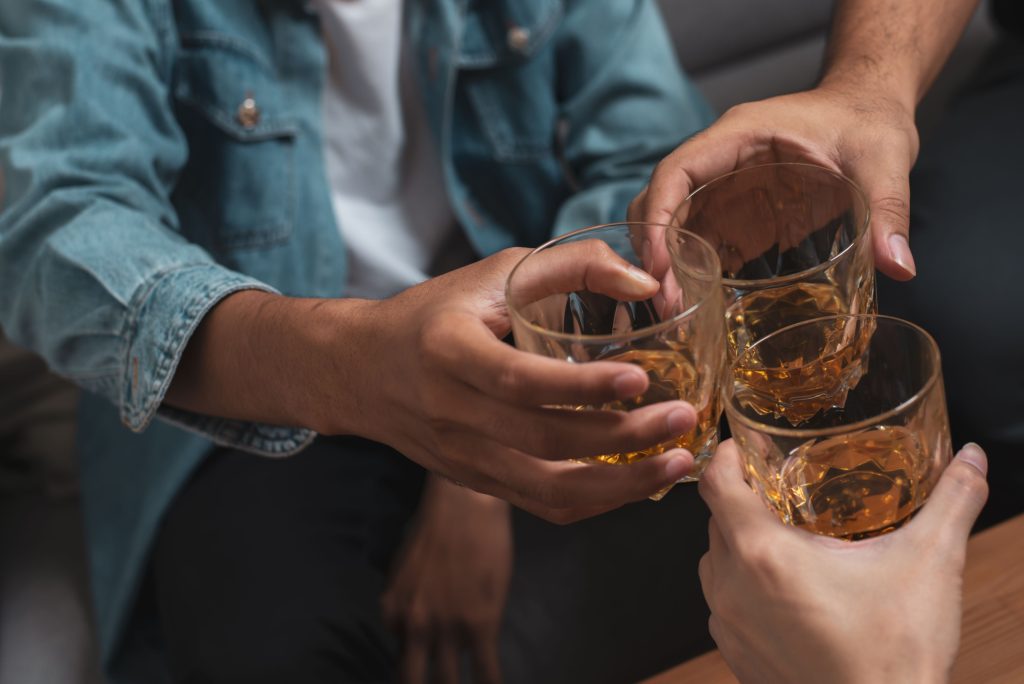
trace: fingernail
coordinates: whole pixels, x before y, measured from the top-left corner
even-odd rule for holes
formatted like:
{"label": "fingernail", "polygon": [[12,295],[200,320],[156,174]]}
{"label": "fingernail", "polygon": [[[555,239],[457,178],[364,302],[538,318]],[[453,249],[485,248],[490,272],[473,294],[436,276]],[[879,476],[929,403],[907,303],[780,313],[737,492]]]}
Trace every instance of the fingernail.
{"label": "fingernail", "polygon": [[667,424],[670,435],[679,435],[683,434],[691,429],[695,421],[693,410],[680,408],[670,412],[667,417]]}
{"label": "fingernail", "polygon": [[694,464],[692,457],[679,456],[672,459],[665,466],[666,479],[670,481],[675,482],[687,475],[691,472]]}
{"label": "fingernail", "polygon": [[633,372],[625,372],[618,375],[613,381],[613,386],[618,397],[623,398],[631,398],[641,394],[646,388],[646,375],[640,370]]}
{"label": "fingernail", "polygon": [[895,234],[890,237],[888,241],[891,257],[899,266],[912,275],[916,275],[916,267],[912,253],[907,238],[901,234]]}
{"label": "fingernail", "polygon": [[957,459],[965,462],[977,469],[983,476],[987,476],[987,459],[984,450],[977,444],[972,442],[964,445],[964,446],[957,455]]}
{"label": "fingernail", "polygon": [[657,282],[649,273],[634,266],[627,267],[627,274],[632,278],[648,287],[657,283]]}

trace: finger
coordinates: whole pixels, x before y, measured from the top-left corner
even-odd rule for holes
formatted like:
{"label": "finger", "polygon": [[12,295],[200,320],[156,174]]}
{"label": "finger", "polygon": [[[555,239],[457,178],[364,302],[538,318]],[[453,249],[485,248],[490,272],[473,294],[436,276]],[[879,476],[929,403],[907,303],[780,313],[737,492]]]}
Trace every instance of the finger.
{"label": "finger", "polygon": [[502,680],[498,647],[498,638],[495,630],[473,630],[469,635],[476,684],[500,684]]}
{"label": "finger", "polygon": [[459,684],[459,646],[453,634],[449,632],[441,636],[435,646],[435,661],[437,680],[441,684]]}
{"label": "finger", "polygon": [[873,155],[856,160],[850,166],[851,177],[862,187],[867,196],[870,209],[871,221],[870,230],[877,269],[892,278],[903,282],[916,276],[916,265],[909,245],[910,201],[909,173],[914,160],[901,146],[880,146]]}
{"label": "finger", "polygon": [[917,535],[934,543],[946,544],[949,549],[964,549],[971,530],[987,499],[988,494],[987,475],[987,456],[977,444],[968,444],[958,454],[943,474],[928,500],[908,527]]}
{"label": "finger", "polygon": [[734,170],[739,167],[743,159],[749,155],[748,148],[754,140],[749,132],[728,131],[720,125],[715,125],[702,133],[698,134],[682,145],[657,165],[649,184],[643,216],[644,221],[667,224],[675,222],[675,210],[684,199],[701,185],[714,178]]}
{"label": "finger", "polygon": [[465,476],[452,475],[458,480],[469,483],[477,490],[498,497],[552,522],[563,524],[601,513],[644,498],[674,484],[693,469],[693,456],[687,452],[677,449],[627,465],[592,464],[544,461],[497,444],[481,446],[476,439],[460,446],[457,439],[453,445],[461,455],[460,464]]}
{"label": "finger", "polygon": [[709,507],[725,546],[731,549],[739,536],[758,536],[757,530],[767,525],[776,525],[780,523],[745,481],[741,456],[735,440],[729,440],[721,444],[699,480],[699,493]]}
{"label": "finger", "polygon": [[715,602],[714,583],[714,571],[712,554],[709,552],[703,555],[700,560],[698,566],[698,573],[702,591],[705,601],[713,611],[716,607]]}
{"label": "finger", "polygon": [[484,395],[473,394],[454,398],[455,404],[449,409],[474,432],[485,434],[496,442],[540,458],[554,460],[636,452],[676,440],[693,429],[697,421],[696,411],[690,404],[680,401],[665,401],[629,411],[599,410],[579,410],[552,408],[521,408]]}
{"label": "finger", "polygon": [[450,317],[445,327],[433,334],[428,346],[446,372],[487,395],[524,406],[563,405],[597,405],[638,396],[647,390],[649,382],[646,372],[635,364],[600,361],[585,363],[572,363],[518,350],[498,340],[478,318],[468,315]]}
{"label": "finger", "polygon": [[588,239],[565,243],[536,251],[520,262],[509,278],[508,295],[510,305],[514,310],[552,295],[583,290],[625,300],[636,300],[649,298],[657,291],[658,283],[650,274],[626,261],[601,239]]}
{"label": "finger", "polygon": [[429,658],[429,642],[420,635],[407,633],[404,643],[400,665],[400,681],[404,684],[426,684]]}

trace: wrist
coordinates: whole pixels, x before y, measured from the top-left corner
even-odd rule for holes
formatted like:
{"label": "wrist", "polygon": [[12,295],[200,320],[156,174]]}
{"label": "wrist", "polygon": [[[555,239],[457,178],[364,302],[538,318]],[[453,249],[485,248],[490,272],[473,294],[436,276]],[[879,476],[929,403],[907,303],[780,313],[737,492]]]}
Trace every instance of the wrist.
{"label": "wrist", "polygon": [[501,499],[481,493],[437,475],[431,474],[428,478],[423,495],[423,505],[426,507],[464,510],[470,508],[480,513],[495,515],[509,515],[509,504]]}
{"label": "wrist", "polygon": [[297,300],[286,316],[286,322],[274,334],[291,336],[295,341],[289,363],[281,367],[285,374],[282,380],[293,391],[287,393],[299,419],[307,426],[322,434],[354,434],[373,437],[370,419],[374,412],[373,392],[380,387],[380,371],[370,355],[384,344],[377,328],[379,302],[354,299],[326,299],[322,300]]}
{"label": "wrist", "polygon": [[917,101],[916,90],[912,78],[905,76],[890,75],[886,77],[868,74],[852,66],[831,66],[816,88],[817,91],[841,98],[857,111],[866,110],[885,110],[889,115],[901,120],[910,125],[914,125]]}
{"label": "wrist", "polygon": [[922,93],[922,86],[919,79],[909,72],[883,71],[871,56],[849,57],[829,65],[817,86],[818,90],[835,93],[856,102],[872,102],[885,103],[886,108],[912,122]]}

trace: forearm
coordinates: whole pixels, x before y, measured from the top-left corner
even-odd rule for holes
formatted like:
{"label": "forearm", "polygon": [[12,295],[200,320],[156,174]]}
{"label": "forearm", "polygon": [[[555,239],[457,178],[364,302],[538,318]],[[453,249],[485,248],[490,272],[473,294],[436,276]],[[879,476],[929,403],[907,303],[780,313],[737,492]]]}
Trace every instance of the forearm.
{"label": "forearm", "polygon": [[296,299],[248,289],[225,298],[205,317],[188,344],[165,399],[168,405],[193,412],[242,420],[309,428],[328,433],[359,433],[361,379],[356,370],[367,365],[368,340],[372,339],[373,302],[358,300]]}
{"label": "forearm", "polygon": [[914,109],[941,69],[978,4],[978,0],[840,0],[836,6],[822,86],[876,90],[879,94],[898,101],[910,112]]}

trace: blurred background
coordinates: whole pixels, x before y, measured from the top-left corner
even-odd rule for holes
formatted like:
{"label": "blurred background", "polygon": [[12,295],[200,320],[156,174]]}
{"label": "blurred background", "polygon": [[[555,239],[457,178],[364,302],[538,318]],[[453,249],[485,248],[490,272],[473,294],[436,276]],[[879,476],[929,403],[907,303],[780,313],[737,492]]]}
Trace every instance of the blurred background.
{"label": "blurred background", "polygon": [[[517,568],[511,592],[503,652],[509,682],[568,681],[629,681],[671,666],[709,643],[705,634],[678,635],[679,649],[666,648],[648,636],[672,634],[673,614],[694,609],[700,589],[663,582],[645,586],[623,541],[640,529],[650,531],[659,556],[643,560],[680,568],[679,581],[696,582],[695,560],[704,549],[678,549],[671,525],[651,525],[649,521],[672,519],[700,525],[705,515],[693,488],[678,490],[660,504],[640,504],[608,520],[587,522],[570,532],[519,514],[516,519]],[[100,681],[92,631],[73,453],[76,390],[46,372],[43,362],[7,343],[0,334],[0,684],[92,684]],[[682,64],[718,112],[738,103],[807,88],[815,82],[821,63],[832,2],[821,0],[660,0]],[[919,118],[924,144],[953,94],[993,45],[997,35],[982,5],[947,68],[921,108]],[[609,626],[596,617],[618,610],[647,617]],[[576,613],[578,623],[569,627],[552,618],[558,608]],[[612,662],[592,655],[607,644],[619,655]],[[635,579],[629,586],[615,580],[624,576]],[[541,645],[554,657],[536,656]],[[564,592],[566,586],[580,586],[580,592]],[[599,605],[587,598],[596,594],[602,597]]]}

